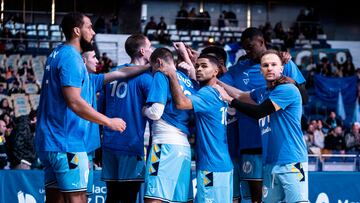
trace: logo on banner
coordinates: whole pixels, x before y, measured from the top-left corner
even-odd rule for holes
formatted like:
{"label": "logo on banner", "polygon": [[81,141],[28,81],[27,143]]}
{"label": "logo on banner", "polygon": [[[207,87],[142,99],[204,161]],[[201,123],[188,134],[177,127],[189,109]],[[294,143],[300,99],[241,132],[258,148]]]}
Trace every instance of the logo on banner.
{"label": "logo on banner", "polygon": [[18,203],[36,203],[36,201],[34,197],[32,195],[23,193],[24,192],[20,191],[17,193]]}

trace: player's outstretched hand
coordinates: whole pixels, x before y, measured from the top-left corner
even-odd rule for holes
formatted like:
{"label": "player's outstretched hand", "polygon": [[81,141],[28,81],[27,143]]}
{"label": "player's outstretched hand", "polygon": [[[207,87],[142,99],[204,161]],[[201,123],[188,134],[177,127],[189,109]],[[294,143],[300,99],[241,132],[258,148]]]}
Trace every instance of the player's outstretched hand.
{"label": "player's outstretched hand", "polygon": [[216,83],[213,87],[219,92],[223,100],[229,103],[231,103],[231,102],[233,99],[226,91],[224,88],[217,84]]}
{"label": "player's outstretched hand", "polygon": [[126,122],[123,120],[119,118],[110,118],[110,125],[108,126],[111,130],[123,132],[126,128]]}

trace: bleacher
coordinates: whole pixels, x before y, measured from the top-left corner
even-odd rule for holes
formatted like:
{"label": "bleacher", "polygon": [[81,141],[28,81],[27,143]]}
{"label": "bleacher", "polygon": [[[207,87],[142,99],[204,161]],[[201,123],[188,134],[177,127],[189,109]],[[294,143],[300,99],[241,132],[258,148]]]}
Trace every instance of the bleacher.
{"label": "bleacher", "polygon": [[[0,100],[7,98],[11,107],[14,109],[15,117],[23,115],[28,115],[31,110],[36,110],[38,106],[39,102],[40,95],[38,93],[40,88],[38,84],[32,83],[24,83],[22,88],[26,93],[18,94],[12,94],[11,96],[0,94]],[[3,54],[0,54],[0,66],[1,72],[6,72],[5,67],[12,67],[13,71],[17,72],[18,68],[22,65],[23,62],[27,62],[34,72],[36,82],[37,81],[41,84],[42,79],[44,71],[43,68],[45,63],[46,57],[45,55],[38,55],[34,57],[31,55],[24,55],[20,56],[19,54],[14,54],[7,56]],[[11,89],[13,83],[2,83],[5,88],[6,86],[8,90]]]}
{"label": "bleacher", "polygon": [[[209,26],[209,30],[205,31],[201,30],[180,30],[176,29],[176,25],[168,25],[167,30],[163,30],[165,34],[170,35],[170,41],[181,41],[185,43],[190,46],[200,46],[207,42],[218,42],[222,39],[226,41],[230,41],[231,39],[235,39],[236,41],[240,41],[241,33],[245,28],[237,27],[223,27],[219,29],[217,26]],[[150,40],[154,43],[157,44],[156,36],[162,32],[161,30],[149,29],[147,33],[147,38],[155,40]]]}
{"label": "bleacher", "polygon": [[[8,28],[11,33],[15,36],[19,33],[25,33],[25,39],[24,39],[27,43],[27,53],[32,54],[48,54],[49,50],[55,47],[65,39],[60,29],[60,26],[55,24],[35,24],[13,23],[7,23],[4,27]],[[14,42],[15,41],[20,39],[13,38]],[[0,31],[2,31],[2,28],[0,28]]]}

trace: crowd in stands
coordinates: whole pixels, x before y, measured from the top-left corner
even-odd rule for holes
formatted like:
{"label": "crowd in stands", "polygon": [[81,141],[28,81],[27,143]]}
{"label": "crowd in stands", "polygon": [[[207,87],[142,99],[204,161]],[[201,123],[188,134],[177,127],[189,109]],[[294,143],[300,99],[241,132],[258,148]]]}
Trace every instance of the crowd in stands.
{"label": "crowd in stands", "polygon": [[45,56],[41,57],[37,57],[13,55],[7,57],[1,54],[0,77],[0,162],[0,169],[29,169],[37,166],[36,158],[33,142],[35,132],[36,120],[36,110],[38,103],[40,88],[40,82],[35,75],[37,68],[33,68],[33,66],[43,66]]}
{"label": "crowd in stands", "polygon": [[356,154],[360,153],[360,122],[353,122],[350,129],[346,129],[341,118],[337,117],[336,113],[333,110],[325,121],[321,120],[312,120],[310,121],[304,134],[309,154],[318,154],[316,155],[325,154]]}

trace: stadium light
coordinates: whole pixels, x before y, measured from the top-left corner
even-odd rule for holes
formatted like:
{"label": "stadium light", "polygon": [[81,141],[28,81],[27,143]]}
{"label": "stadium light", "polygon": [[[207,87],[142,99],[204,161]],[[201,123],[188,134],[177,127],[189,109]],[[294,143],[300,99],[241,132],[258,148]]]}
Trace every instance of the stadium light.
{"label": "stadium light", "polygon": [[248,4],[247,9],[247,27],[251,27],[251,8],[250,4]]}
{"label": "stadium light", "polygon": [[51,24],[55,24],[55,0],[52,0],[51,13]]}
{"label": "stadium light", "polygon": [[1,22],[5,21],[4,20],[4,13],[3,15],[4,9],[4,0],[1,0]]}

